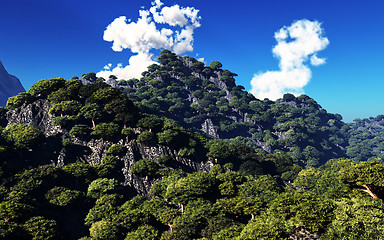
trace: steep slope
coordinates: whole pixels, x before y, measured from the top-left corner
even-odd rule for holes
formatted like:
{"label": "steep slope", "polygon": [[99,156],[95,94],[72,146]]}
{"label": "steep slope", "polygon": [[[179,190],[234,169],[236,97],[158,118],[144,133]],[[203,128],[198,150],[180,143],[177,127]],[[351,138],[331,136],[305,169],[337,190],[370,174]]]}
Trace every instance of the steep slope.
{"label": "steep slope", "polygon": [[21,92],[25,92],[25,90],[18,78],[12,75],[8,74],[1,61],[0,62],[0,106],[5,106],[9,97],[14,96]]}
{"label": "steep slope", "polygon": [[305,95],[297,97],[287,93],[283,98],[276,101],[260,100],[244,90],[242,86],[236,85],[234,77],[238,75],[226,69],[221,69],[222,64],[216,60],[207,66],[191,57],[180,57],[164,49],[158,59],[160,64],[150,65],[141,79],[120,80],[117,85],[144,111],[163,115],[180,122],[184,127],[194,130],[200,130],[216,138],[229,139],[235,138],[239,141],[252,147],[259,148],[268,153],[272,153],[278,150],[286,152],[298,163],[303,166],[319,166],[329,159],[345,156],[349,127],[342,121],[342,117],[338,114],[330,114],[311,98]]}

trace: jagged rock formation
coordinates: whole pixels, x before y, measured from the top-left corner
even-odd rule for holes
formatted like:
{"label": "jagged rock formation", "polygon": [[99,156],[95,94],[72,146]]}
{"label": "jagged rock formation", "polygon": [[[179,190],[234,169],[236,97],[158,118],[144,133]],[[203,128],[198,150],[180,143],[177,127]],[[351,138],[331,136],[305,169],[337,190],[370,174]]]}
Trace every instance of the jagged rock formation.
{"label": "jagged rock formation", "polygon": [[25,92],[24,88],[17,77],[14,76],[9,74],[4,67],[1,61],[0,62],[0,106],[5,106],[9,97],[14,96],[21,92]]}
{"label": "jagged rock formation", "polygon": [[29,104],[25,104],[18,108],[11,110],[6,113],[6,117],[9,125],[13,123],[20,124],[25,124],[32,125],[36,127],[42,131],[46,137],[52,136],[63,133],[63,129],[59,126],[51,124],[54,117],[48,113],[52,105],[48,100],[44,99],[39,99]]}
{"label": "jagged rock formation", "polygon": [[[47,99],[39,99],[30,103],[25,103],[21,106],[7,112],[6,117],[8,125],[13,123],[20,124],[26,124],[31,125],[41,130],[46,138],[51,139],[58,139],[71,138],[73,144],[71,150],[76,149],[76,160],[86,162],[92,166],[100,164],[102,159],[107,155],[108,148],[115,144],[119,144],[126,147],[128,150],[126,154],[120,158],[124,166],[121,170],[122,177],[124,180],[123,185],[133,187],[140,195],[148,195],[149,189],[156,180],[149,180],[145,177],[141,177],[131,174],[131,167],[139,160],[145,158],[152,160],[156,160],[159,156],[170,156],[177,166],[188,172],[201,171],[209,171],[213,164],[210,162],[195,162],[187,158],[179,157],[177,151],[168,146],[158,144],[154,145],[148,145],[140,143],[133,139],[128,142],[122,139],[118,142],[113,142],[101,139],[91,139],[85,140],[69,135],[68,131],[60,126],[51,124],[54,116],[48,113],[52,105]],[[53,153],[54,157],[50,161],[57,166],[64,166],[74,154],[60,144],[55,146],[55,149],[50,149]],[[141,133],[141,128],[132,129],[137,133]]]}

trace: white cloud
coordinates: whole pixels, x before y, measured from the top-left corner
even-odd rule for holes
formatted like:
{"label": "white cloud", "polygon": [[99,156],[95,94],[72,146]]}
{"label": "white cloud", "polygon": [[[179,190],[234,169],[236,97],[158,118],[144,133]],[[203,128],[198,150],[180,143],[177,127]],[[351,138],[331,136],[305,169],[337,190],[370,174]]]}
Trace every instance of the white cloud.
{"label": "white cloud", "polygon": [[325,58],[318,58],[316,53],[326,48],[329,43],[328,39],[323,36],[323,30],[319,21],[311,21],[305,19],[294,22],[290,27],[284,27],[277,31],[274,36],[278,44],[272,50],[275,57],[279,59],[280,71],[268,71],[264,73],[255,74],[251,82],[252,88],[251,93],[260,99],[268,98],[272,100],[282,97],[284,93],[289,92],[297,95],[303,93],[303,88],[309,81],[311,77],[311,72],[309,65],[317,66],[326,63]]}
{"label": "white cloud", "polygon": [[153,55],[151,54],[146,54],[140,53],[136,55],[133,55],[129,60],[129,65],[124,66],[124,68],[122,64],[118,64],[115,68],[112,69],[110,65],[105,66],[110,68],[103,68],[106,69],[97,73],[97,77],[103,77],[104,79],[108,79],[110,75],[114,75],[120,79],[125,79],[138,78],[140,77],[142,72],[146,71],[148,66],[155,63],[152,59]]}
{"label": "white cloud", "polygon": [[[199,10],[192,7],[181,7],[177,4],[170,7],[164,6],[160,0],[155,0],[149,10],[139,10],[139,18],[135,23],[123,16],[115,19],[112,23],[108,25],[104,33],[103,40],[113,42],[112,49],[118,52],[128,49],[136,55],[131,56],[129,60],[129,65],[123,67],[122,65],[113,68],[107,65],[102,72],[97,73],[97,77],[107,77],[112,74],[117,76],[118,78],[125,79],[134,77],[139,78],[148,65],[155,63],[151,51],[153,49],[169,49],[178,54],[182,54],[188,51],[193,51],[194,31],[200,24],[201,19],[198,15]],[[162,24],[162,28],[158,25]]]}

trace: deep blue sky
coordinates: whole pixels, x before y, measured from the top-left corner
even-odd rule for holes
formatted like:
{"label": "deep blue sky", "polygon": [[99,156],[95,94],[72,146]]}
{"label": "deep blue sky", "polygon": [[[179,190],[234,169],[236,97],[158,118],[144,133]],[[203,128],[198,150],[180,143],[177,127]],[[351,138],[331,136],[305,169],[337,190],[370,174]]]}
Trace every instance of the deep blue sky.
{"label": "deep blue sky", "polygon": [[[312,77],[308,85],[304,87],[305,94],[311,96],[329,112],[340,113],[348,123],[357,117],[362,118],[384,114],[384,14],[384,2],[380,0],[360,1],[350,0],[296,1],[276,0],[262,1],[252,0],[193,1],[189,0],[179,1],[164,1],[164,5],[178,4],[185,7],[190,6],[200,10],[199,14],[202,18],[200,27],[195,30],[194,39],[194,51],[185,54],[194,57],[203,57],[208,65],[212,60],[218,60],[223,63],[224,67],[238,74],[237,83],[245,86],[247,90],[251,89],[250,81],[255,73],[278,69],[278,60],[273,57],[272,50],[276,43],[274,33],[282,27],[291,25],[295,20],[305,19],[321,21],[326,36],[330,42],[329,46],[317,54],[327,59],[326,64],[312,68]],[[112,0],[108,1],[62,0],[2,0],[0,10],[0,58],[8,72],[18,77],[26,89],[40,79],[55,77],[63,77],[68,79],[75,75],[79,76],[83,73],[100,71],[108,63],[122,63],[126,65],[131,51],[115,52],[111,49],[112,44],[103,40],[104,29],[117,17],[126,16],[134,21],[138,19],[138,11],[142,5],[147,9],[151,6],[150,0]]]}

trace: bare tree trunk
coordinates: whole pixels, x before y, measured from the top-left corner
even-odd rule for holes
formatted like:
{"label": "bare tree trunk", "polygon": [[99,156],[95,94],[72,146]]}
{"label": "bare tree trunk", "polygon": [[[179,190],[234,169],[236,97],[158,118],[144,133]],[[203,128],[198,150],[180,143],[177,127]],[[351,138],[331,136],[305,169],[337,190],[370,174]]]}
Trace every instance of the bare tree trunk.
{"label": "bare tree trunk", "polygon": [[374,193],[372,191],[367,185],[363,184],[362,186],[366,189],[362,189],[362,191],[367,193],[372,197],[376,199],[379,197]]}
{"label": "bare tree trunk", "polygon": [[168,226],[170,227],[170,231],[172,234],[173,231],[172,224],[168,223]]}

